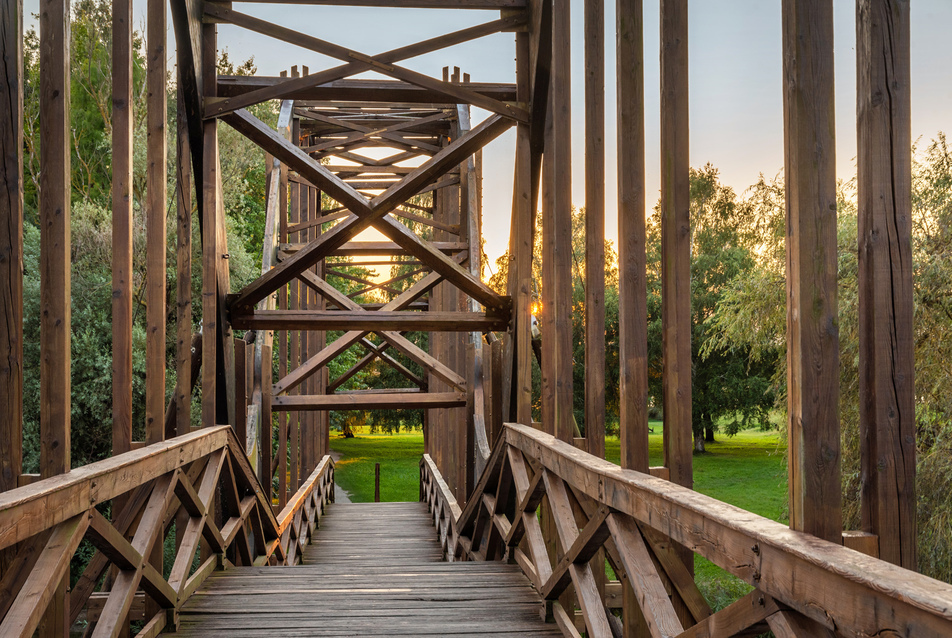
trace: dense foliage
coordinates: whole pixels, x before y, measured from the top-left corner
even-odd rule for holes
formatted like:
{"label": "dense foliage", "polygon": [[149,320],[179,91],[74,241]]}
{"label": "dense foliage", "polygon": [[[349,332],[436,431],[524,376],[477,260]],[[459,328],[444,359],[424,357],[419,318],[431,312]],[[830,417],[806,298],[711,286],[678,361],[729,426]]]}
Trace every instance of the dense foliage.
{"label": "dense foliage", "polygon": [[[71,40],[72,283],[72,427],[71,460],[74,468],[109,456],[112,447],[111,262],[112,251],[111,146],[112,133],[111,22],[112,7],[108,0],[79,0],[72,7]],[[38,226],[39,178],[39,40],[35,31],[25,34],[24,69],[25,118],[24,339],[24,471],[37,471],[39,456],[38,440],[40,407],[39,262],[40,231]],[[263,198],[254,205],[256,195],[265,189],[262,155],[237,133],[223,125],[221,132],[223,178],[236,187],[226,188],[224,205],[229,236],[230,269],[233,285],[239,286],[251,280],[260,264]],[[145,69],[141,34],[135,33],[133,55],[133,120],[134,124],[133,189],[133,439],[144,437],[145,263],[144,209],[146,193]],[[169,324],[175,320],[175,238],[174,215],[169,215],[167,272]],[[193,330],[197,329],[200,316],[201,265],[199,229],[193,224]],[[174,205],[175,125],[169,126],[168,204]],[[174,364],[174,330],[169,330],[167,390],[172,391]],[[222,55],[223,73],[253,73],[255,65],[249,60],[235,67]],[[168,83],[168,114],[174,124],[177,107],[175,85]],[[258,116],[268,120],[276,117],[270,104],[257,108]]]}
{"label": "dense foliage", "polygon": [[[914,149],[913,184],[914,337],[916,369],[916,396],[918,528],[921,572],[952,582],[952,375],[947,364],[952,358],[952,152],[941,132],[934,141]],[[749,348],[753,362],[773,365],[773,388],[781,399],[777,405],[782,410],[785,400],[785,339],[786,327],[783,246],[784,201],[781,179],[758,181],[747,197],[765,227],[774,231],[763,235],[763,249],[754,267],[735,279],[723,296],[709,322],[721,346]],[[838,205],[838,295],[840,342],[840,414],[843,440],[842,461],[845,529],[857,529],[860,523],[859,382],[858,357],[857,217],[855,181],[840,183]]]}

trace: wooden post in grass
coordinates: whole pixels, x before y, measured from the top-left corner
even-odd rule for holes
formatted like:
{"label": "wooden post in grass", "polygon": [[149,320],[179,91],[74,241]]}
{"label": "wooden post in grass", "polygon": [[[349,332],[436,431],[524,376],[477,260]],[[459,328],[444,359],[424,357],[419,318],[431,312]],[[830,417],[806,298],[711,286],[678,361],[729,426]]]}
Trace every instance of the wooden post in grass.
{"label": "wooden post in grass", "polygon": [[375,477],[374,500],[375,504],[380,502],[380,462],[375,463]]}

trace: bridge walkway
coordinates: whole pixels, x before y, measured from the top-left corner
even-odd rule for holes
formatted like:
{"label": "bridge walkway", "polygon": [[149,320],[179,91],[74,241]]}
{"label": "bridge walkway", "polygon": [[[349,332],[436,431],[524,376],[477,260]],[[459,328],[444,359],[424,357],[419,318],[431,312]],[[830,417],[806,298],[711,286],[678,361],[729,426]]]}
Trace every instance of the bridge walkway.
{"label": "bridge walkway", "polygon": [[496,562],[444,562],[425,503],[330,504],[313,543],[306,548],[301,565],[290,567],[241,567],[218,572],[182,607],[179,637],[252,636],[511,636],[558,637],[562,635],[555,625],[543,623],[540,616],[541,600],[517,566]]}

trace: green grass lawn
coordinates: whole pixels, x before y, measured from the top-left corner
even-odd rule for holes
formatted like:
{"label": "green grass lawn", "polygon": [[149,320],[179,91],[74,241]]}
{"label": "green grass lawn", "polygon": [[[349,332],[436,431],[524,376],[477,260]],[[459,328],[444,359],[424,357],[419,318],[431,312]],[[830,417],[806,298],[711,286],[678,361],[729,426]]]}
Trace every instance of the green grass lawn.
{"label": "green grass lawn", "polygon": [[[694,456],[694,490],[774,520],[786,522],[786,503],[787,485],[784,457],[785,442],[776,431],[768,432],[749,430],[730,437],[718,433],[716,442],[707,444],[707,453]],[[417,501],[419,486],[419,462],[424,449],[422,432],[390,434],[369,434],[369,428],[357,427],[354,438],[346,439],[333,432],[331,438],[331,449],[342,454],[337,467],[336,480],[355,502],[372,502],[374,494],[374,463],[381,463],[381,501]],[[695,566],[699,587],[715,609],[720,609],[750,591],[750,587],[702,558],[696,557]],[[648,436],[651,465],[662,465],[662,426],[660,422],[651,422],[653,432]],[[620,445],[617,436],[606,439],[606,458],[616,464],[620,458]]]}
{"label": "green grass lawn", "polygon": [[369,434],[369,428],[355,427],[355,438],[345,439],[337,433],[331,432],[330,446],[332,450],[341,454],[341,459],[336,466],[335,479],[338,485],[348,493],[353,502],[374,502],[374,464],[380,462],[381,502],[419,501],[419,465],[423,452],[423,432],[402,432],[398,434]]}

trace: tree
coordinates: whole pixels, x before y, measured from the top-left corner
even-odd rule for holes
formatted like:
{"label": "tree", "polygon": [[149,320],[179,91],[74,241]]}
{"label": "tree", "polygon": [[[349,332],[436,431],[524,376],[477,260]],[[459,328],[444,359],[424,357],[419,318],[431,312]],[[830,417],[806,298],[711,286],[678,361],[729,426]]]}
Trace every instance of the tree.
{"label": "tree", "polygon": [[[952,581],[952,383],[948,363],[952,358],[952,203],[952,155],[942,132],[924,148],[914,147],[912,209],[913,232],[912,251],[914,273],[917,457],[917,522],[920,572],[947,582]],[[762,179],[750,189],[747,200],[773,233],[764,234],[764,247],[752,269],[741,274],[721,298],[712,325],[720,345],[746,348],[752,357],[770,364],[774,370],[773,386],[782,407],[786,392],[786,317],[783,249],[784,203],[781,177],[769,181]],[[855,180],[839,184],[838,211],[838,303],[840,346],[840,407],[844,524],[845,529],[860,527],[860,496],[857,244],[857,220]]]}
{"label": "tree", "polygon": [[[718,341],[711,332],[718,302],[734,280],[754,267],[754,248],[758,241],[757,224],[749,207],[740,205],[733,190],[719,183],[718,170],[708,163],[702,170],[692,169],[690,174],[691,208],[692,382],[692,422],[696,452],[705,452],[705,442],[711,442],[724,419],[729,419],[723,426],[729,436],[752,426],[769,427],[769,410],[774,402],[770,381],[771,368],[751,359],[747,348]],[[649,393],[655,405],[661,405],[663,380],[660,261],[660,208],[656,207],[648,228]]]}
{"label": "tree", "polygon": [[[585,329],[585,209],[572,208],[572,298],[573,366],[573,409],[575,421],[581,434],[585,433],[584,411],[585,401],[584,385],[585,373],[584,339]],[[619,372],[618,302],[618,275],[617,254],[611,241],[605,241],[605,283],[606,379],[617,379]],[[537,227],[535,231],[532,267],[533,295],[535,303],[541,303],[542,297],[542,225],[544,221],[540,212],[537,216]],[[611,434],[617,434],[620,407],[618,383],[607,383],[605,389],[606,415],[605,419],[606,431]],[[507,294],[508,267],[510,256],[508,251],[496,259],[496,271],[489,280],[489,285],[501,295]],[[541,420],[541,371],[537,361],[533,359],[533,420]]]}

